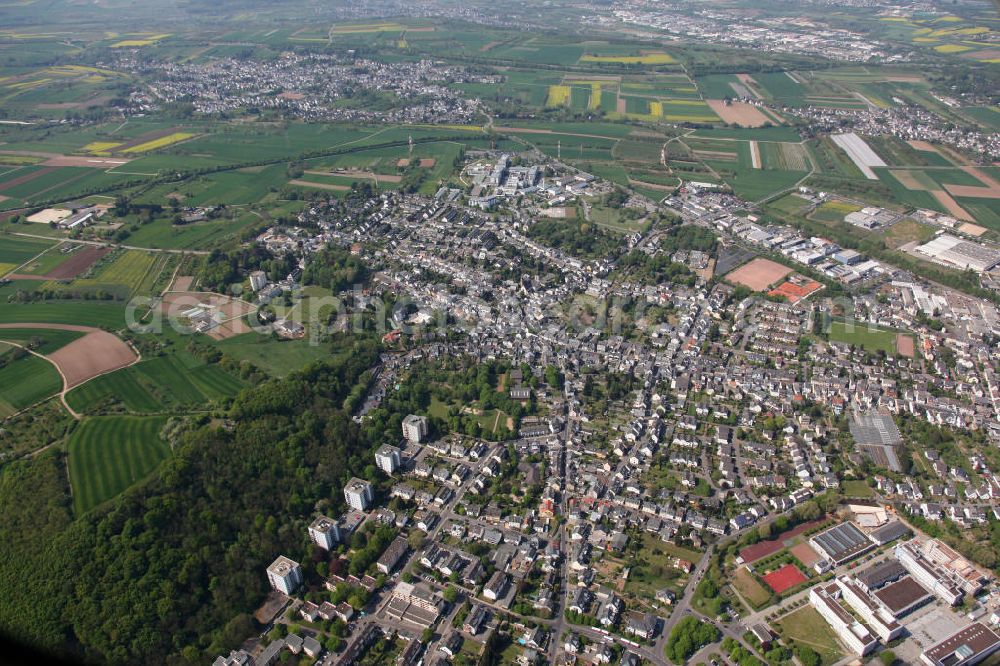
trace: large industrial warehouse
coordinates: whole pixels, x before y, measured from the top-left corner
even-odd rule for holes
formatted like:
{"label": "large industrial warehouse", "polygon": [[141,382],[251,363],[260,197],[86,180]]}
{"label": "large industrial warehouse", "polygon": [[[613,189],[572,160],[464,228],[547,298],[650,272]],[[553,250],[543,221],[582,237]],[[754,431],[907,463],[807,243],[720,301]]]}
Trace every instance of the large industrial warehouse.
{"label": "large industrial warehouse", "polygon": [[985,246],[958,238],[949,234],[944,234],[915,249],[919,252],[941,263],[947,264],[964,270],[971,269],[977,272],[987,272],[1000,265],[1000,252]]}

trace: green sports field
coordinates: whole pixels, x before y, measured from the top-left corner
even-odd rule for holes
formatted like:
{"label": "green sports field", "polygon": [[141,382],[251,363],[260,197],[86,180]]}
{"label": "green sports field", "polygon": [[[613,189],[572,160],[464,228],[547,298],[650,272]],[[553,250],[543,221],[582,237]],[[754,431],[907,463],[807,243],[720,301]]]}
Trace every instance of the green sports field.
{"label": "green sports field", "polygon": [[830,324],[829,340],[851,344],[861,347],[870,352],[883,351],[890,355],[895,354],[896,348],[896,333],[892,331],[870,327],[867,323],[854,321],[853,325],[842,321],[835,321]]}
{"label": "green sports field", "polygon": [[109,416],[88,418],[71,435],[68,443],[69,461],[69,473],[73,495],[75,512],[79,515],[117,495],[136,482],[148,476],[169,454],[169,447],[158,435],[166,421],[166,417]]}

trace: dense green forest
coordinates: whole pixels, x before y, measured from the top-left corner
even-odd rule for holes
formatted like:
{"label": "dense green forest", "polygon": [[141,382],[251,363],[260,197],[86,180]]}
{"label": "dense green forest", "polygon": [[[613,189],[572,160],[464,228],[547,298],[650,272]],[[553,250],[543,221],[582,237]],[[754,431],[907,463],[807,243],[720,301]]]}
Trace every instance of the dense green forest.
{"label": "dense green forest", "polygon": [[265,567],[280,553],[303,561],[307,577],[312,573],[305,528],[318,502],[342,504],[341,485],[367,465],[370,442],[342,407],[378,354],[376,342],[348,339],[341,342],[331,360],[247,390],[236,397],[226,419],[206,419],[190,429],[154,478],[125,493],[109,509],[72,521],[62,453],[54,451],[7,465],[0,473],[0,595],[0,622],[20,640],[47,649],[62,645],[67,655],[101,663],[206,663],[213,656],[236,646],[254,630],[248,610],[256,608],[267,593]]}

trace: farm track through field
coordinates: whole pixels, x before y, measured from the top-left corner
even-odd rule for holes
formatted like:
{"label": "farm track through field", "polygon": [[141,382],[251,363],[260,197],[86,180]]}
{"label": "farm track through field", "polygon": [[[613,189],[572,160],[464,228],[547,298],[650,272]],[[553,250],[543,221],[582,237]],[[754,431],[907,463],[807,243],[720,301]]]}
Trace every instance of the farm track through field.
{"label": "farm track through field", "polygon": [[80,419],[80,415],[70,407],[65,397],[69,391],[97,377],[131,365],[141,360],[141,355],[125,342],[108,332],[92,327],[68,324],[19,322],[15,323],[0,323],[0,337],[2,337],[2,329],[29,328],[76,331],[85,332],[84,336],[47,355],[41,354],[15,343],[11,343],[53,364],[62,379],[63,387],[59,395],[64,406],[75,419]]}
{"label": "farm track through field", "polygon": [[[211,251],[203,250],[192,250],[165,248],[152,248],[110,243],[101,241],[75,240],[72,242],[76,243],[130,250],[138,250],[150,252],[157,252],[179,254],[209,255]],[[52,241],[58,240],[51,237],[41,235],[22,232],[9,232],[13,235]]]}

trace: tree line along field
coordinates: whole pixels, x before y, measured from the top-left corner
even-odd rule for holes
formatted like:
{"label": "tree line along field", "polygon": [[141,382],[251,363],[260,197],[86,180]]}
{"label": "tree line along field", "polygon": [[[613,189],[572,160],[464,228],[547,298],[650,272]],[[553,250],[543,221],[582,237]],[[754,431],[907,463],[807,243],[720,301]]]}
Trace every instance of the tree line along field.
{"label": "tree line along field", "polygon": [[68,393],[65,399],[74,410],[85,413],[122,409],[132,413],[143,414],[198,408],[202,409],[220,399],[231,397],[244,387],[244,382],[215,364],[205,364],[183,352],[146,359],[132,366],[98,377]]}
{"label": "tree line along field", "polygon": [[86,418],[73,432],[68,439],[69,478],[72,490],[75,514],[80,515],[116,496],[137,482],[147,477],[170,453],[169,447],[159,436],[167,418],[159,416],[142,417],[130,416],[102,416]]}

